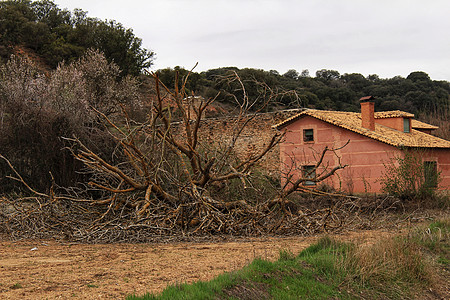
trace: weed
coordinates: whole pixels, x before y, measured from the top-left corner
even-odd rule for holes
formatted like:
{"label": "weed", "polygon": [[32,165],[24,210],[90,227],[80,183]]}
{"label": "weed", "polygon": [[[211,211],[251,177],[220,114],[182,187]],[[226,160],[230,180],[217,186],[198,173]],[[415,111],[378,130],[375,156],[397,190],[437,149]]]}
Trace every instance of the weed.
{"label": "weed", "polygon": [[291,260],[295,258],[295,255],[288,249],[280,249],[279,254],[279,260]]}
{"label": "weed", "polygon": [[437,257],[436,261],[444,266],[448,266],[450,261],[450,219],[444,220],[439,220],[430,224],[430,225],[425,228],[418,228],[411,234],[411,238],[417,243],[422,246],[429,251],[435,254]]}
{"label": "weed", "polygon": [[20,283],[16,283],[9,288],[14,289],[18,289],[22,288],[22,285]]}

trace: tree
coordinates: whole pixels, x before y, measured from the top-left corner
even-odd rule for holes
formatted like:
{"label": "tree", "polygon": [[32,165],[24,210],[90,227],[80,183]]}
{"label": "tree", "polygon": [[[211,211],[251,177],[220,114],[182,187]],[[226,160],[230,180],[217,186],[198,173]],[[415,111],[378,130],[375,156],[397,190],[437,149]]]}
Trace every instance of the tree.
{"label": "tree", "polygon": [[380,79],[378,75],[376,74],[371,74],[367,76],[367,79],[372,82],[376,83],[380,81]]}
{"label": "tree", "polygon": [[269,70],[269,73],[276,76],[280,76],[280,73],[276,70]]}
{"label": "tree", "polygon": [[329,81],[336,80],[340,78],[340,74],[338,71],[334,70],[321,69],[321,70],[316,71],[316,78],[326,80],[324,81]]}
{"label": "tree", "polygon": [[428,74],[424,72],[420,71],[416,71],[409,74],[406,79],[408,79],[414,82],[423,81],[431,81],[431,80]]}
{"label": "tree", "polygon": [[125,74],[138,75],[145,69],[151,66],[154,53],[146,49],[142,48],[142,40],[134,36],[132,29],[125,29],[122,24],[112,21],[107,22],[96,20],[89,20],[95,37],[87,47],[98,49],[103,52],[110,62],[114,61]]}
{"label": "tree", "polygon": [[[160,201],[164,203],[173,205],[184,199],[210,202],[206,197],[208,188],[217,183],[229,180],[238,179],[245,180],[253,166],[280,141],[281,136],[276,133],[263,149],[242,160],[235,158],[233,150],[243,130],[250,118],[254,118],[255,114],[247,115],[248,110],[256,103],[250,101],[239,77],[228,79],[235,80],[241,85],[243,97],[236,100],[241,110],[235,122],[234,135],[228,142],[218,144],[212,147],[200,140],[199,132],[205,110],[215,99],[213,98],[203,101],[197,102],[185,92],[185,85],[187,78],[183,81],[182,89],[171,90],[161,84],[157,74],[153,74],[156,81],[156,99],[152,106],[152,111],[147,122],[139,126],[136,130],[131,128],[121,129],[103,114],[101,114],[118,134],[114,134],[123,152],[126,153],[127,161],[119,166],[108,163],[77,139],[77,143],[81,146],[81,152],[75,154],[77,158],[90,168],[98,173],[99,182],[92,182],[91,185],[100,189],[118,194],[142,192],[146,194],[144,198],[137,198],[133,204],[141,216],[145,213],[153,201]],[[175,108],[181,116],[182,130],[181,137],[172,123],[172,115]],[[141,143],[140,138],[144,133],[139,130],[151,129],[153,133],[145,134],[146,143]],[[274,93],[268,88],[267,101],[275,97]],[[175,79],[176,87],[179,79]]]}
{"label": "tree", "polygon": [[[3,155],[9,158],[11,162],[30,184],[41,190],[49,189],[52,173],[58,185],[67,186],[73,185],[84,176],[74,171],[80,171],[81,164],[76,163],[69,151],[64,151],[66,144],[64,138],[75,136],[94,149],[102,151],[103,157],[111,154],[114,150],[110,144],[110,140],[93,109],[109,116],[116,111],[120,104],[127,108],[134,101],[139,101],[138,90],[138,83],[135,79],[128,77],[118,80],[119,68],[109,63],[101,53],[91,50],[86,56],[71,64],[62,64],[55,70],[45,75],[28,59],[13,57],[5,65],[0,67],[0,120],[2,127],[0,134],[0,147]],[[3,182],[0,186],[3,191],[15,187]],[[0,166],[0,173],[6,174],[8,168]]]}
{"label": "tree", "polygon": [[300,77],[305,77],[303,78],[310,77],[310,74],[308,69],[304,69],[304,71],[303,69],[300,75]]}
{"label": "tree", "polygon": [[89,18],[86,13],[81,10],[75,10],[73,16],[69,11],[59,9],[54,2],[47,0],[41,1],[4,1],[0,3],[0,38],[1,44],[0,53],[5,61],[16,51],[15,47],[30,49],[42,57],[51,68],[56,68],[61,61],[72,62],[81,57],[90,48],[98,49],[104,53],[109,62],[113,62],[121,68],[123,77],[129,74],[139,75],[142,70],[151,66],[154,58],[154,53],[142,47],[142,40],[134,35],[132,30],[124,28],[122,24],[115,21],[103,21],[93,18]]}
{"label": "tree", "polygon": [[341,76],[341,80],[345,83],[345,85],[351,89],[356,92],[360,92],[364,90],[369,84],[368,80],[361,74],[357,73],[350,73],[352,74],[345,73],[345,74]]}
{"label": "tree", "polygon": [[[178,73],[179,79],[180,77],[178,89],[180,89],[184,83],[188,94],[196,93],[200,87],[198,82],[202,79],[202,75],[195,72],[191,72],[177,65],[174,69],[170,68],[161,69],[157,71],[159,80],[167,87],[172,90],[176,89],[175,88],[175,79]],[[185,83],[184,79],[188,79]]]}
{"label": "tree", "polygon": [[299,74],[295,69],[292,69],[288,70],[285,74],[284,72],[283,76],[290,79],[294,79],[294,80],[298,79],[299,75]]}

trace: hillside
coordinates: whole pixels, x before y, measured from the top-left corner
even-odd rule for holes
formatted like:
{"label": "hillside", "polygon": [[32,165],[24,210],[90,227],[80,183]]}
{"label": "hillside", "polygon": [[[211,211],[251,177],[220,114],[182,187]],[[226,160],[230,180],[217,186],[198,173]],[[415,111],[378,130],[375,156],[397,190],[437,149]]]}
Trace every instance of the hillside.
{"label": "hillside", "polygon": [[[440,81],[432,80],[427,73],[420,71],[412,72],[405,78],[399,76],[384,79],[375,74],[365,77],[359,73],[341,74],[335,70],[318,70],[313,78],[306,69],[301,75],[293,69],[281,75],[275,70],[268,71],[257,69],[240,69],[233,67],[214,69],[199,73],[194,72],[190,73],[185,69],[177,67],[174,69],[167,68],[158,71],[161,79],[167,86],[174,88],[174,79],[177,71],[180,75],[182,83],[189,73],[186,85],[187,89],[206,98],[215,97],[218,93],[217,102],[224,104],[235,105],[237,100],[242,99],[243,93],[240,84],[244,83],[246,95],[254,102],[254,108],[260,108],[266,104],[259,101],[260,94],[269,90],[276,92],[291,91],[283,94],[264,107],[264,111],[270,111],[303,107],[329,110],[350,111],[359,112],[359,99],[364,96],[370,95],[375,97],[375,111],[398,110],[407,111],[415,114],[416,119],[441,127],[434,133],[443,138],[450,139],[450,83],[446,81]],[[235,73],[240,77],[242,82],[230,81]]]}
{"label": "hillside", "polygon": [[122,76],[127,74],[138,75],[145,68],[151,66],[153,59],[154,53],[142,47],[142,40],[134,35],[132,30],[113,20],[103,21],[89,16],[82,9],[77,9],[72,12],[65,9],[60,9],[53,1],[1,1],[0,6],[0,61],[6,62],[12,54],[20,54],[24,51],[28,53],[36,53],[45,64],[52,68],[56,68],[60,62],[72,62],[80,58],[89,49],[98,49],[104,53],[109,62],[114,61],[122,71]]}
{"label": "hillside", "polygon": [[[450,103],[450,83],[446,81],[436,81],[431,79],[427,73],[421,71],[413,72],[405,78],[398,76],[392,78],[382,79],[376,74],[365,77],[359,73],[341,74],[335,70],[317,70],[315,78],[308,75],[298,75],[297,71],[291,70],[282,75],[275,71],[266,71],[258,69],[240,69],[233,67],[226,67],[199,73],[194,72],[190,74],[186,86],[189,89],[208,97],[215,96],[220,90],[223,94],[217,99],[222,102],[232,102],[232,96],[239,96],[238,82],[227,82],[230,74],[236,73],[245,85],[247,94],[255,99],[263,87],[262,83],[275,90],[295,91],[298,97],[291,95],[279,98],[277,102],[270,105],[268,109],[273,109],[277,107],[296,107],[300,106],[321,109],[349,111],[357,111],[359,107],[358,99],[367,95],[372,95],[377,99],[376,106],[378,111],[399,109],[414,113],[429,112],[435,112],[443,115],[448,114]],[[183,78],[188,74],[187,70],[177,67],[173,69],[165,69],[159,70],[161,80],[167,85],[173,88],[174,84],[175,73],[179,72]]]}

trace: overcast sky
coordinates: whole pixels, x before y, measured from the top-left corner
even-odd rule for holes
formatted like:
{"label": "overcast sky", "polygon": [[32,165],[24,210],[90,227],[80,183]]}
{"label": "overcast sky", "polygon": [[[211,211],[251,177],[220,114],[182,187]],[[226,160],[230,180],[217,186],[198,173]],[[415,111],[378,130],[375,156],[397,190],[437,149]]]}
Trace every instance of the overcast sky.
{"label": "overcast sky", "polygon": [[378,74],[381,78],[390,78],[397,75],[405,77],[413,71],[424,71],[436,80],[450,80],[450,0],[254,0],[54,0],[62,8],[80,8],[88,12],[88,16],[103,19],[113,19],[132,29],[137,37],[142,38],[144,47],[157,53],[153,69],[180,66],[190,69],[198,62],[197,72],[219,67],[234,66],[241,68],[247,67],[278,71],[282,74],[289,69],[303,70],[308,69],[313,76],[318,69],[332,69],[344,73]]}

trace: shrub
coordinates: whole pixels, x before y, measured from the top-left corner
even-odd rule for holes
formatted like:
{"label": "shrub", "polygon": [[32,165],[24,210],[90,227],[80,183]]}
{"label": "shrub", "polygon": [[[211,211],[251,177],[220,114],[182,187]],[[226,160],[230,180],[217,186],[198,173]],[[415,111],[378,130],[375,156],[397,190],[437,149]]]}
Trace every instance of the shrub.
{"label": "shrub", "polygon": [[421,152],[403,152],[405,153],[404,157],[397,157],[392,160],[390,164],[385,165],[385,173],[381,181],[383,191],[389,194],[402,199],[423,199],[436,196],[436,188],[438,185],[440,173],[435,169],[435,165],[423,161]]}
{"label": "shrub", "polygon": [[[119,104],[129,104],[139,98],[137,81],[130,77],[119,78],[120,70],[116,65],[107,61],[102,53],[90,49],[84,57],[71,64],[62,64],[55,70],[45,75],[31,60],[12,56],[8,62],[0,67],[0,124],[2,129],[0,133],[0,144],[1,154],[8,158],[27,183],[41,191],[48,189],[53,176],[57,185],[68,187],[86,178],[80,172],[83,166],[73,158],[71,152],[66,150],[67,144],[64,138],[71,138],[75,136],[100,153],[102,157],[110,157],[115,149],[110,135],[104,129],[92,107],[108,115],[114,113]],[[14,182],[4,178],[12,172],[7,165],[0,161],[0,192],[7,192],[17,187]]]}

